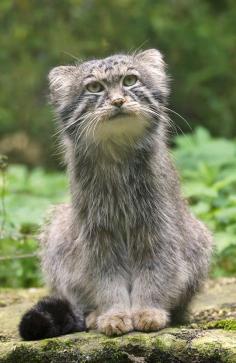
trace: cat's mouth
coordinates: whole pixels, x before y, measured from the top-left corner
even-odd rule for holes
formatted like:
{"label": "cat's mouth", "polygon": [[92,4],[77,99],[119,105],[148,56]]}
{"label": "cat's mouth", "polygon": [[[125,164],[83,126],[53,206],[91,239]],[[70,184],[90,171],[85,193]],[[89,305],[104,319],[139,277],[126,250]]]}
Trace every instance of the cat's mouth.
{"label": "cat's mouth", "polygon": [[115,110],[115,112],[114,110],[110,116],[109,115],[109,120],[112,120],[120,118],[130,117],[131,115],[131,113],[123,110]]}

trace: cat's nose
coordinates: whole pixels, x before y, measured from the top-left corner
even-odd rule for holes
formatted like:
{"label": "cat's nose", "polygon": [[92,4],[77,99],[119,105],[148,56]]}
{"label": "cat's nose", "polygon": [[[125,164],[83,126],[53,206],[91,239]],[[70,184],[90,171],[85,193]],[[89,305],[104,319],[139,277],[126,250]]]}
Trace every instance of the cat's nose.
{"label": "cat's nose", "polygon": [[120,98],[116,98],[111,101],[111,103],[112,105],[120,108],[124,103],[125,101],[125,99],[121,97]]}

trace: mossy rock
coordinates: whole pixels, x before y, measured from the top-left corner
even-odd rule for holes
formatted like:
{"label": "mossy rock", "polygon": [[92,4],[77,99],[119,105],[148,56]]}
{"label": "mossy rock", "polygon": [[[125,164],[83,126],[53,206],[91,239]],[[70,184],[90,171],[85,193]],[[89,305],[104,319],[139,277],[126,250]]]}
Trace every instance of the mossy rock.
{"label": "mossy rock", "polygon": [[147,362],[166,363],[195,363],[199,362],[214,363],[236,363],[236,279],[223,279],[207,282],[204,291],[193,301],[191,321],[188,325],[164,329],[156,333],[145,334],[136,332],[115,338],[109,338],[95,332],[83,333],[77,333],[56,338],[33,342],[24,342],[20,340],[17,330],[17,326],[22,313],[30,307],[41,296],[45,295],[45,290],[41,289],[17,290],[0,290],[0,363],[80,363],[90,362],[95,363],[123,363],[130,362],[143,363]]}

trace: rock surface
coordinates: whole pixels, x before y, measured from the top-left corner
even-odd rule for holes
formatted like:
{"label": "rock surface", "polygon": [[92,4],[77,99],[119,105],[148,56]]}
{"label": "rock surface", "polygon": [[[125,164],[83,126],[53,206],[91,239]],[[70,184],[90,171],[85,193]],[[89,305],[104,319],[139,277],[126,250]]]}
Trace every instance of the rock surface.
{"label": "rock surface", "polygon": [[232,278],[208,281],[202,293],[197,296],[192,305],[191,323],[185,326],[168,328],[155,333],[146,334],[137,332],[116,338],[109,338],[95,332],[85,333],[77,333],[61,337],[34,342],[22,342],[18,336],[17,327],[21,315],[41,296],[45,294],[45,290],[41,289],[17,290],[0,290],[0,363],[83,363],[87,362],[96,363],[124,363],[128,362],[141,363],[149,362],[164,363],[195,363],[199,362],[214,363],[224,362],[229,363],[236,363],[236,278]]}

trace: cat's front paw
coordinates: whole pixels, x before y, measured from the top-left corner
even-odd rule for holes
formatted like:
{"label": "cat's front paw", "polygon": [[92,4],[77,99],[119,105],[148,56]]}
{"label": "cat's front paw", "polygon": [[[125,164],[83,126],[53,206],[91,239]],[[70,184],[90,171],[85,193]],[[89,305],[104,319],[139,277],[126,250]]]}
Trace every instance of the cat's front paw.
{"label": "cat's front paw", "polygon": [[114,312],[110,313],[106,313],[98,317],[97,322],[97,327],[100,332],[105,334],[109,336],[115,336],[124,334],[129,332],[133,330],[133,325],[131,317],[129,313],[125,312]]}
{"label": "cat's front paw", "polygon": [[166,327],[169,321],[169,317],[167,312],[165,310],[156,308],[141,308],[139,309],[133,310],[132,314],[132,318],[134,329],[138,331],[146,331],[144,332],[156,331]]}

